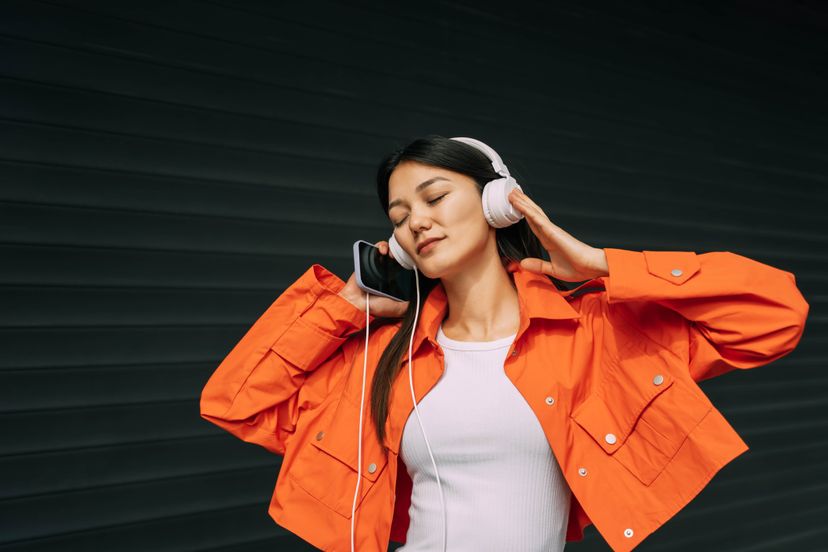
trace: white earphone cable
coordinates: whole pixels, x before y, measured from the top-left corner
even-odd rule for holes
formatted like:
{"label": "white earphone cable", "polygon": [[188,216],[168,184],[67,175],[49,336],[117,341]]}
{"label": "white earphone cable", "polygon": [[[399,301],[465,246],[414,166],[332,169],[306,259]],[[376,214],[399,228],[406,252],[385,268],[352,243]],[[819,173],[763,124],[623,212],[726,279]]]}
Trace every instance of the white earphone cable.
{"label": "white earphone cable", "polygon": [[415,317],[409,345],[409,379],[411,394],[415,412],[432,462],[437,480],[440,496],[443,515],[443,543],[442,550],[445,552],[447,535],[446,526],[446,511],[444,497],[440,479],[435,460],[420,417],[414,390],[413,380],[412,352],[414,335],[416,330],[419,311],[420,297],[419,281],[417,277],[417,271],[416,266],[414,266],[417,295],[417,307],[415,313]]}
{"label": "white earphone cable", "polygon": [[[419,281],[417,277],[417,270],[415,265],[416,302],[415,318],[409,344],[409,382],[414,409],[429,453],[437,480],[441,500],[443,529],[443,540],[442,551],[446,552],[447,537],[446,510],[444,496],[439,475],[434,457],[420,417],[413,385],[413,372],[412,357],[413,341],[419,315],[420,295]],[[355,552],[354,537],[355,510],[361,481],[362,451],[362,425],[367,367],[368,338],[369,334],[368,326],[370,314],[369,295],[366,291],[366,334],[363,370],[358,441],[358,474],[356,488],[352,505],[351,526],[351,552]]]}
{"label": "white earphone cable", "polygon": [[355,511],[361,479],[362,451],[362,424],[364,404],[365,386],[367,367],[368,338],[369,334],[368,326],[370,314],[370,308],[369,293],[366,291],[366,328],[365,351],[363,369],[359,427],[358,440],[358,474],[356,487],[352,505],[351,526],[351,552],[355,551],[354,538]]}

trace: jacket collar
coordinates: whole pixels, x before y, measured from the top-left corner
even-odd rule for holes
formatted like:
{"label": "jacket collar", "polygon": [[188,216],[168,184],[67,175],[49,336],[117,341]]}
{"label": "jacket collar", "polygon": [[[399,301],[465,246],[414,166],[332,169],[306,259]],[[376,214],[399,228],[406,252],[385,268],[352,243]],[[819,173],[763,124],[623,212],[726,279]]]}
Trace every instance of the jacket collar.
{"label": "jacket collar", "polygon": [[[532,318],[559,319],[576,319],[582,315],[569,304],[569,297],[586,285],[567,291],[558,290],[554,283],[545,275],[532,272],[522,268],[518,262],[512,261],[507,265],[507,270],[513,277],[518,295],[520,307],[520,326],[516,340],[520,338]],[[439,281],[429,294],[419,314],[412,351],[417,351],[424,340],[428,340],[435,344],[438,329],[448,309],[447,296],[443,284]],[[597,278],[588,282],[594,282],[601,279]]]}

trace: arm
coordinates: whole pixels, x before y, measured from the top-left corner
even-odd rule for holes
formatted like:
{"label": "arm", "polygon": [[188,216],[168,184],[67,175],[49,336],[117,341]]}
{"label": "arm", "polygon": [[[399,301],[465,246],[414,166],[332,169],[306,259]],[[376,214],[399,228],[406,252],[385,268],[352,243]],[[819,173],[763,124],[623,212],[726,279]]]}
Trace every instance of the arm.
{"label": "arm", "polygon": [[[298,391],[310,373],[317,370],[330,370],[334,376],[316,379],[330,385],[346,357],[342,346],[348,335],[363,329],[366,323],[365,314],[338,293],[346,283],[319,264],[314,264],[272,303],[222,361],[203,388],[200,401],[200,416],[245,441],[258,444],[277,454],[284,454],[286,439],[294,432],[300,408],[307,408],[313,405],[300,403]],[[306,394],[306,403],[315,394]]]}
{"label": "arm", "polygon": [[649,336],[673,351],[680,345],[688,353],[690,374],[696,382],[737,369],[748,369],[769,363],[793,351],[801,339],[810,306],[797,288],[794,274],[730,252],[714,252],[699,254],[689,251],[633,251],[604,247],[609,274],[605,279],[608,304],[634,301],[653,302],[681,315],[680,324],[661,324],[657,317],[647,318],[654,323],[647,326]]}

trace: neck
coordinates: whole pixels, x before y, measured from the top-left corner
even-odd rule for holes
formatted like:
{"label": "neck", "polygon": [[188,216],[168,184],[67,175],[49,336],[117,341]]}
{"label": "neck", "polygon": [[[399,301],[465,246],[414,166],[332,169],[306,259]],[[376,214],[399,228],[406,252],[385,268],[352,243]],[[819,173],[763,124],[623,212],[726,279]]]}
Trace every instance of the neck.
{"label": "neck", "polygon": [[442,279],[449,307],[448,314],[443,322],[443,331],[449,338],[464,341],[490,341],[509,336],[517,332],[520,321],[520,315],[518,294],[511,275],[503,265],[498,255],[481,256],[481,261],[477,266],[469,267],[450,278]]}

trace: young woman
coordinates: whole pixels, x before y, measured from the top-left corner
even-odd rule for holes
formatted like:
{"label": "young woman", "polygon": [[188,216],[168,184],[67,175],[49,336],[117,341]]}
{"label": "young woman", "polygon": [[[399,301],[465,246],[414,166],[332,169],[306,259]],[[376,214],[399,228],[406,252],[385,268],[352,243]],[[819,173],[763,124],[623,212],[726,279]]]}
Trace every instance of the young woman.
{"label": "young woman", "polygon": [[[565,542],[582,539],[584,527],[593,523],[614,550],[631,550],[695,497],[720,468],[749,448],[695,384],[702,379],[766,364],[791,352],[800,340],[809,308],[790,273],[729,252],[639,251],[588,246],[559,227],[520,189],[509,192],[508,201],[523,218],[504,227],[493,227],[481,201],[486,183],[502,177],[492,156],[467,142],[431,135],[415,141],[384,159],[378,171],[378,195],[399,246],[415,264],[420,300],[402,303],[364,294],[352,276],[345,282],[315,263],[268,308],[215,371],[202,392],[201,416],[241,438],[284,456],[269,512],[275,521],[321,549],[385,551],[390,540],[404,542],[403,552],[446,550],[562,550]],[[370,412],[362,408],[366,381],[370,390]],[[387,241],[376,243],[383,254],[390,254]]]}

